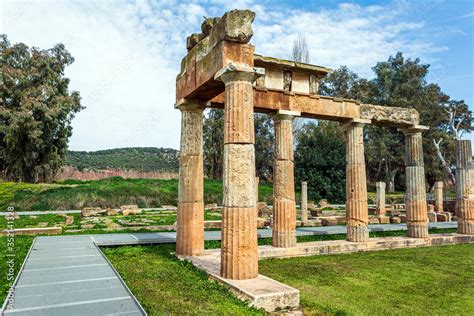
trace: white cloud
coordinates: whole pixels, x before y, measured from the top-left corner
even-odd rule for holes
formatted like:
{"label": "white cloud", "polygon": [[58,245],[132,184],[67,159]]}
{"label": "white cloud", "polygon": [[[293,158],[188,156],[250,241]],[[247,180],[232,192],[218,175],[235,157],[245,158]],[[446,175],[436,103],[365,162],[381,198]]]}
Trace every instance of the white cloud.
{"label": "white cloud", "polygon": [[8,0],[2,2],[2,21],[0,33],[6,33],[12,43],[23,42],[31,46],[48,48],[61,41],[76,59],[75,63],[67,69],[66,75],[71,79],[71,89],[80,91],[85,108],[73,122],[74,132],[69,146],[76,150],[90,150],[129,146],[148,146],[179,147],[180,112],[174,109],[175,79],[179,69],[181,59],[185,54],[185,40],[187,35],[200,31],[202,17],[220,15],[229,9],[249,7],[257,13],[252,41],[259,53],[287,59],[290,55],[293,41],[300,33],[307,37],[313,63],[333,67],[344,64],[365,76],[370,75],[370,68],[378,61],[383,60],[398,51],[407,52],[409,56],[430,58],[432,53],[444,49],[418,39],[413,33],[423,28],[423,21],[403,21],[403,8],[395,5],[389,7],[340,4],[334,9],[295,10],[275,7],[264,3],[257,4],[251,0],[180,3],[175,1],[154,1],[148,0],[126,1],[69,1],[51,0],[25,2]]}

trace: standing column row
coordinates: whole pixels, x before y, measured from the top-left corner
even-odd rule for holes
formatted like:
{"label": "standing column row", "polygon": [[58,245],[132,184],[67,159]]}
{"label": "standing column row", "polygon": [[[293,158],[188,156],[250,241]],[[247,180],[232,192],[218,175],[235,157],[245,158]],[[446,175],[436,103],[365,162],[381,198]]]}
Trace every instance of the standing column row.
{"label": "standing column row", "polygon": [[456,212],[458,224],[458,233],[463,234],[474,234],[474,183],[472,166],[472,155],[471,142],[468,140],[457,140],[456,145]]}
{"label": "standing column row", "polygon": [[368,228],[368,210],[367,193],[366,176],[364,152],[363,133],[363,127],[365,123],[371,123],[367,120],[363,120],[355,119],[347,125],[345,130],[346,136],[346,213],[347,235],[347,241],[362,242],[367,241],[369,237]]}
{"label": "standing column row", "polygon": [[419,238],[424,238],[428,237],[428,220],[426,196],[425,174],[424,167],[422,143],[422,131],[427,128],[419,126],[403,130],[405,137],[405,163],[406,189],[405,194],[406,214],[408,237]]}
{"label": "standing column row", "polygon": [[225,85],[224,136],[223,196],[222,233],[221,256],[221,276],[230,279],[250,279],[258,276],[258,256],[255,166],[254,137],[253,83],[257,77],[255,69],[244,65],[236,64],[230,64],[216,74],[215,79],[223,81]]}
{"label": "standing column row", "polygon": [[287,248],[296,246],[296,209],[294,185],[294,164],[292,123],[295,116],[300,116],[299,112],[279,110],[274,117],[275,143],[274,169],[273,196],[274,201],[273,208],[272,245],[275,247],[282,247]]}
{"label": "standing column row", "polygon": [[203,119],[203,108],[197,100],[186,99],[179,101],[176,107],[180,109],[182,117],[181,122],[181,138],[179,158],[179,183],[178,204],[177,223],[176,254],[180,255],[191,256],[196,255],[202,252],[204,248],[204,214],[203,191],[203,148],[202,141]]}

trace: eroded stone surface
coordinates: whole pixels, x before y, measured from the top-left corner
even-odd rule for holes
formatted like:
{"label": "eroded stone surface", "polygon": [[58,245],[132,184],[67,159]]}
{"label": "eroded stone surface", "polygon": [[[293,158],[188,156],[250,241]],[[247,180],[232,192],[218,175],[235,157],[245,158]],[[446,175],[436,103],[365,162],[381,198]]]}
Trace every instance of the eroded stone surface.
{"label": "eroded stone surface", "polygon": [[384,216],[385,214],[385,190],[386,186],[385,182],[377,182],[376,185],[376,210],[375,214],[380,216]]}
{"label": "eroded stone surface", "polygon": [[371,120],[375,123],[394,125],[415,125],[419,124],[419,113],[414,109],[395,107],[388,107],[376,105],[366,104],[360,104],[360,119],[367,119]]}

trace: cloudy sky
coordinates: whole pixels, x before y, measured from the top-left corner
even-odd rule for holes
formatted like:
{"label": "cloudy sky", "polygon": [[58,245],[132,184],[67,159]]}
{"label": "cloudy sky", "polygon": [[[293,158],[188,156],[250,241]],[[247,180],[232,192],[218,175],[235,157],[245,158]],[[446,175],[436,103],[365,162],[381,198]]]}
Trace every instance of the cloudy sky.
{"label": "cloudy sky", "polygon": [[431,65],[430,81],[438,83],[444,91],[454,99],[464,99],[474,111],[473,72],[474,2],[470,0],[356,1],[289,1],[215,0],[182,2],[176,1],[83,0],[79,1],[44,0],[29,1],[0,0],[0,33],[6,33],[12,43],[20,42],[45,49],[62,42],[75,58],[75,63],[67,69],[66,75],[71,79],[71,89],[80,91],[82,102],[86,109],[79,113],[73,122],[74,132],[69,145],[72,150],[93,150],[134,146],[179,147],[180,112],[174,109],[175,78],[178,72],[181,58],[186,54],[185,41],[187,35],[200,31],[202,16],[219,16],[232,8],[249,8],[257,13],[252,41],[257,53],[289,59],[294,39],[300,34],[307,38],[312,63],[335,68],[343,64],[365,77],[373,77],[371,69],[377,61],[383,61],[400,50],[406,57],[419,57],[422,62]]}

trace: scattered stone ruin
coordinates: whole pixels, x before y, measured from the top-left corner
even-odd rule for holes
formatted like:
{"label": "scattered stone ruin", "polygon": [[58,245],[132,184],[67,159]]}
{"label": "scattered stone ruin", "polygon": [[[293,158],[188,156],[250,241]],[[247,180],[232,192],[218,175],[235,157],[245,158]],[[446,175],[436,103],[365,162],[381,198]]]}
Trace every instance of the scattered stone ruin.
{"label": "scattered stone ruin", "polygon": [[[249,43],[253,34],[252,23],[256,15],[248,10],[233,10],[218,18],[206,18],[201,27],[202,33],[190,35],[187,40],[188,53],[182,60],[181,69],[176,81],[176,108],[182,112],[176,254],[184,256],[197,256],[204,251],[204,233],[202,117],[204,108],[224,109],[224,147],[222,237],[220,276],[226,279],[243,280],[258,277],[257,223],[254,136],[254,112],[270,114],[275,122],[275,136],[273,226],[272,246],[279,248],[292,248],[296,246],[296,207],[295,202],[292,127],[292,120],[296,117],[312,118],[338,121],[345,130],[346,140],[346,206],[347,240],[353,242],[367,242],[369,238],[366,172],[364,157],[363,128],[368,124],[399,128],[405,134],[406,210],[407,236],[415,238],[428,238],[428,218],[422,143],[422,133],[427,127],[419,125],[419,113],[413,109],[364,104],[351,100],[318,95],[318,81],[330,72],[328,68],[253,54],[254,46]],[[459,234],[473,234],[474,228],[472,180],[470,146],[468,155],[467,143],[460,142],[459,146],[466,146],[462,159],[458,160],[457,182],[458,202],[461,210],[458,214]],[[379,215],[383,216],[385,205],[377,204]]]}

